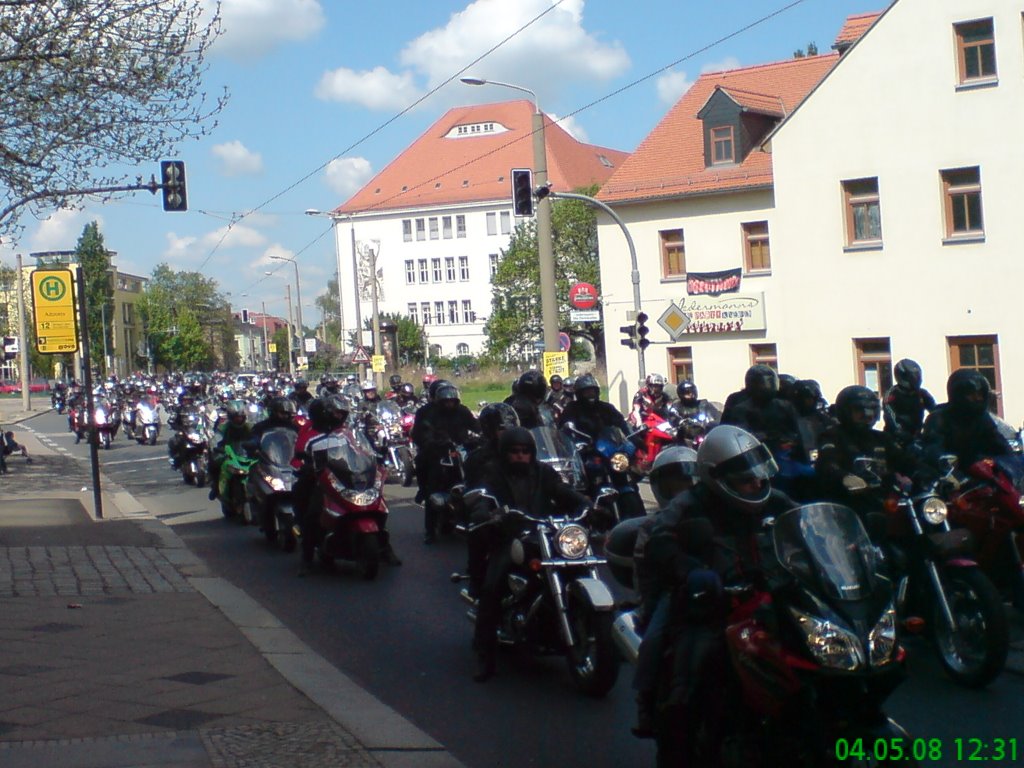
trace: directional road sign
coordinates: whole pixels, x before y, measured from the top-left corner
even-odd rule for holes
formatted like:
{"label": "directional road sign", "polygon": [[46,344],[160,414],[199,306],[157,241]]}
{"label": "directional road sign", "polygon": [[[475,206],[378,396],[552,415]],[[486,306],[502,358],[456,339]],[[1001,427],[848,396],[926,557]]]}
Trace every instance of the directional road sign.
{"label": "directional road sign", "polygon": [[36,347],[38,352],[46,354],[64,354],[77,352],[79,347],[77,328],[77,318],[75,296],[75,280],[72,272],[66,269],[46,270],[37,269],[31,273],[33,310],[36,334]]}

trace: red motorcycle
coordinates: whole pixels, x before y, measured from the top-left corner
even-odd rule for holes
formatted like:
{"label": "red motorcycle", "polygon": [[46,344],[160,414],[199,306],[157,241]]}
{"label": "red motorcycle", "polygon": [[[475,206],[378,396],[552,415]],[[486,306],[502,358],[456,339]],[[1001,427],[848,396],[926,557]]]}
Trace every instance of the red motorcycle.
{"label": "red motorcycle", "polygon": [[976,545],[975,557],[980,567],[1003,594],[1011,598],[1015,607],[1024,611],[1024,489],[1024,468],[1018,456],[1008,456],[980,460],[967,468],[965,477],[959,479],[959,487],[949,495],[949,518],[951,523],[970,531]]}
{"label": "red motorcycle", "polygon": [[343,428],[313,440],[306,446],[316,477],[316,501],[320,510],[315,533],[317,539],[316,550],[321,561],[327,564],[340,560],[351,562],[362,579],[371,580],[377,576],[380,563],[388,549],[388,534],[385,529],[388,512],[382,493],[385,474],[379,467],[373,448],[360,429]]}
{"label": "red motorcycle", "polygon": [[634,458],[633,471],[638,475],[647,476],[655,459],[662,449],[675,444],[677,439],[677,428],[668,420],[654,409],[650,409],[645,416],[642,427],[644,434],[643,446],[638,449]]}

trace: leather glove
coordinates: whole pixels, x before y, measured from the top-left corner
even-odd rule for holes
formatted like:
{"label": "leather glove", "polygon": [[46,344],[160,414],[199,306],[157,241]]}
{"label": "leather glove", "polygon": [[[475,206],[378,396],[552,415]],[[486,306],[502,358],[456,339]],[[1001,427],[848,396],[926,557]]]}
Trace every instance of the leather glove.
{"label": "leather glove", "polygon": [[716,571],[701,568],[692,570],[687,576],[686,583],[686,591],[690,599],[716,598],[722,595],[723,589],[722,581]]}

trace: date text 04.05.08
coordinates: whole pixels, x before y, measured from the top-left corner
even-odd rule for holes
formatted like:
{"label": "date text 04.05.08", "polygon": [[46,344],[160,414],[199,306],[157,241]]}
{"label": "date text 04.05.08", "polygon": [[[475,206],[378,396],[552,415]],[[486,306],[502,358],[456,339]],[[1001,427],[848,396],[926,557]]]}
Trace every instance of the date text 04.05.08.
{"label": "date text 04.05.08", "polygon": [[945,759],[954,759],[958,762],[972,762],[1015,763],[1020,753],[1018,738],[956,738],[950,739],[889,737],[874,739],[867,738],[837,739],[835,747],[835,757],[840,762],[870,759],[884,761],[903,761],[933,762]]}

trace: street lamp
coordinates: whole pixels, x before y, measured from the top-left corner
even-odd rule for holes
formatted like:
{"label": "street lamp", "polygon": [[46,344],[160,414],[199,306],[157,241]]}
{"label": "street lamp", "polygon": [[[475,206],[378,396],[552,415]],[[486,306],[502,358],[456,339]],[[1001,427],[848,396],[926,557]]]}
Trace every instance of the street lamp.
{"label": "street lamp", "polygon": [[[298,325],[298,331],[300,339],[304,336],[304,329],[301,306],[302,306],[301,294],[297,262],[294,258],[282,256],[270,255],[271,259],[291,262],[295,270],[296,292],[297,307],[296,308],[296,317]],[[304,350],[300,350],[302,353]]]}
{"label": "street lamp", "polygon": [[[293,312],[291,298],[290,283],[286,282],[286,295],[288,311],[288,324],[289,328],[288,341],[289,374],[295,374],[295,362],[292,350],[294,336],[293,319]],[[275,276],[275,272],[265,271],[265,275],[270,276]]]}
{"label": "street lamp", "polygon": [[[345,336],[343,301],[340,280],[342,264],[342,258],[338,233],[338,226],[339,220],[330,213],[313,208],[308,208],[304,213],[310,216],[322,216],[330,218],[335,229],[335,244],[337,268],[339,336],[339,344],[340,354],[344,355],[346,343]],[[353,262],[355,258],[355,251],[354,228],[352,238]],[[358,294],[357,289],[356,302],[356,312],[359,313]]]}
{"label": "street lamp", "polygon": [[[545,351],[550,352],[560,352],[558,312],[551,227],[551,201],[545,196],[538,201],[536,209],[543,336]],[[540,110],[536,93],[527,88],[509,83],[474,77],[462,77],[461,82],[473,86],[490,85],[500,86],[531,94],[535,109],[532,126],[535,187],[547,187],[547,171],[544,115]]]}

